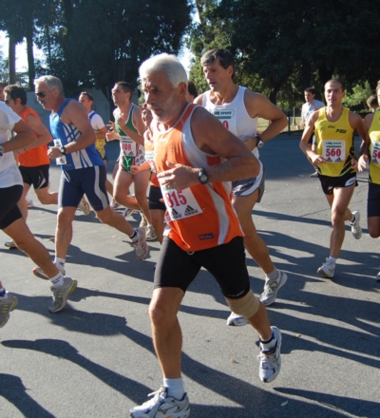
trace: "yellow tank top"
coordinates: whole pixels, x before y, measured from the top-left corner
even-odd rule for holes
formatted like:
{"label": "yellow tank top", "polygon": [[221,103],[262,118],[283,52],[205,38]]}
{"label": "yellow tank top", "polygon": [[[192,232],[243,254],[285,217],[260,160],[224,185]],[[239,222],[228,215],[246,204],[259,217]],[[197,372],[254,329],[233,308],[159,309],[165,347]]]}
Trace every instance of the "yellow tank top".
{"label": "yellow tank top", "polygon": [[351,172],[356,172],[352,168],[351,161],[355,156],[355,152],[353,144],[353,135],[354,131],[349,122],[349,115],[350,109],[344,108],[341,116],[336,122],[330,122],[326,116],[326,108],[319,109],[319,116],[315,126],[316,149],[316,153],[325,157],[328,162],[318,166],[318,170],[321,175],[333,177],[339,177]]}
{"label": "yellow tank top", "polygon": [[369,131],[370,144],[369,151],[370,155],[369,176],[369,180],[371,183],[380,184],[380,109],[379,107],[375,113],[374,113],[371,125]]}

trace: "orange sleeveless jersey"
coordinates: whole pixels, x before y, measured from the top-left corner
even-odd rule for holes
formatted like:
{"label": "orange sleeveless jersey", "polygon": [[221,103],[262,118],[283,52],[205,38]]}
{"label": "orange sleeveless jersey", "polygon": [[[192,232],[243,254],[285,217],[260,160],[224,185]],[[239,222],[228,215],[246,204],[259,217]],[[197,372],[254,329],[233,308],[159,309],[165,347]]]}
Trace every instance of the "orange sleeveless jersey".
{"label": "orange sleeveless jersey", "polygon": [[[39,147],[27,150],[26,152],[18,156],[19,165],[27,167],[33,167],[37,166],[50,164],[50,160],[47,154],[47,144]],[[27,119],[28,115],[32,115],[36,117],[40,120],[39,115],[31,108],[26,106],[24,110],[19,114],[23,121],[28,124]],[[37,138],[41,136],[35,133]]]}
{"label": "orange sleeveless jersey", "polygon": [[[231,183],[209,183],[196,185],[182,191],[170,190],[162,190],[170,220],[169,222],[170,229],[167,235],[182,249],[189,252],[203,250],[227,243],[237,236],[243,236],[237,216],[230,201]],[[206,167],[222,163],[221,157],[203,152],[195,144],[192,135],[190,125],[191,118],[196,105],[189,104],[177,123],[171,128],[164,132],[158,130],[162,125],[158,124],[154,127],[155,161],[158,173],[173,168],[166,165],[166,161],[173,163],[179,163],[187,166],[208,168]]]}

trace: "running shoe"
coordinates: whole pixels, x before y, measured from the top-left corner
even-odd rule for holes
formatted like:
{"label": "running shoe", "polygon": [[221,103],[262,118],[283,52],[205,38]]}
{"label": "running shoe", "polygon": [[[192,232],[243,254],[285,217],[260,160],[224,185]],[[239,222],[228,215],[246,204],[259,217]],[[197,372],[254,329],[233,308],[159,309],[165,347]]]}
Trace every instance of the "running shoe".
{"label": "running shoe", "polygon": [[[33,274],[37,277],[45,280],[49,280],[50,278],[44,272],[40,267],[37,267],[32,270]],[[64,268],[62,266],[55,264],[55,265],[59,271],[64,277],[66,273],[66,272]]]}
{"label": "running shoe", "polygon": [[377,281],[380,282],[380,271],[379,271],[376,278]]}
{"label": "running shoe", "polygon": [[269,383],[276,379],[280,371],[281,367],[281,356],[280,352],[281,348],[282,338],[280,330],[277,327],[273,326],[271,328],[275,335],[276,340],[276,344],[275,349],[271,352],[264,352],[260,343],[260,348],[261,352],[258,358],[260,362],[260,366],[259,375],[262,382]]}
{"label": "running shoe", "polygon": [[146,228],[146,241],[153,241],[157,239],[157,237],[153,226],[152,225],[148,225]]}
{"label": "running shoe", "polygon": [[146,219],[142,213],[141,211],[140,213],[141,217],[141,221],[140,222],[139,227],[146,228],[147,228],[148,224]]}
{"label": "running shoe", "polygon": [[6,297],[0,298],[0,328],[4,327],[8,321],[10,317],[10,312],[16,309],[18,303],[18,299],[14,295],[10,293],[6,293]]}
{"label": "running shoe", "polygon": [[245,317],[234,313],[235,312],[231,312],[231,313],[227,319],[227,326],[243,326],[248,324],[249,322]]}
{"label": "running shoe", "polygon": [[132,245],[134,246],[137,258],[140,260],[147,258],[149,251],[146,241],[145,237],[146,233],[144,228],[140,227],[136,229],[137,233],[135,237],[132,241]]}
{"label": "running shoe", "polygon": [[188,397],[186,392],[181,400],[178,400],[172,397],[168,396],[166,388],[161,387],[160,389],[149,394],[148,397],[153,397],[141,405],[130,410],[130,417],[135,418],[186,418],[190,416],[190,406]]}
{"label": "running shoe", "polygon": [[17,246],[15,242],[13,242],[15,241],[11,239],[11,240],[5,242],[4,245],[9,248],[13,249],[17,248]]}
{"label": "running shoe", "polygon": [[120,208],[120,206],[113,198],[110,205],[111,210],[116,211]]}
{"label": "running shoe", "polygon": [[91,211],[91,208],[89,204],[85,198],[84,195],[81,200],[77,209],[83,212],[84,215],[89,215]]}
{"label": "running shoe", "polygon": [[279,274],[278,278],[273,280],[267,279],[265,282],[263,293],[260,296],[260,301],[266,306],[268,306],[274,303],[276,299],[279,289],[285,284],[287,280],[287,276],[286,273],[282,272],[283,271],[278,270]]}
{"label": "running shoe", "polygon": [[351,228],[351,232],[354,238],[358,240],[359,239],[362,237],[362,229],[359,224],[360,220],[360,212],[356,211],[352,212],[352,213],[354,217],[354,221],[350,222]]}
{"label": "running shoe", "polygon": [[311,175],[310,173],[310,177],[313,178],[317,178],[318,176],[318,172],[316,169]]}
{"label": "running shoe", "polygon": [[123,215],[124,217],[128,217],[132,215],[135,211],[136,213],[136,210],[131,208],[126,208],[124,211]]}
{"label": "running shoe", "polygon": [[333,262],[328,258],[326,258],[326,262],[319,268],[318,267],[317,273],[321,275],[322,277],[327,278],[333,278],[334,276],[335,267],[335,263]]}
{"label": "running shoe", "polygon": [[31,198],[28,196],[26,196],[26,203],[28,208],[33,208],[34,206],[32,198]]}
{"label": "running shoe", "polygon": [[51,291],[53,292],[53,305],[49,307],[49,311],[53,314],[62,310],[66,304],[68,296],[73,293],[77,286],[77,281],[69,277],[64,277],[64,285],[57,287],[51,287]]}

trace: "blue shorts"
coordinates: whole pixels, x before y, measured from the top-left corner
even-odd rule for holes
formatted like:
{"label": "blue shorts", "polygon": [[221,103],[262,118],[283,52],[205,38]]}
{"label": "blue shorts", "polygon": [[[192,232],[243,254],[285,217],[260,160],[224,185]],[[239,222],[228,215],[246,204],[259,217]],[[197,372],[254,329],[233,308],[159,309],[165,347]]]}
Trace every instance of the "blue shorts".
{"label": "blue shorts", "polygon": [[85,193],[90,204],[95,211],[100,211],[109,206],[109,202],[106,190],[106,169],[104,165],[102,166],[96,166],[72,170],[62,171],[60,185],[58,200],[58,207],[78,207],[79,203]]}
{"label": "blue shorts", "polygon": [[233,196],[237,196],[239,197],[244,196],[248,196],[254,193],[258,188],[259,192],[259,196],[256,202],[260,202],[265,189],[265,170],[263,165],[260,160],[260,172],[257,177],[251,178],[245,180],[237,181],[232,182],[232,190]]}
{"label": "blue shorts", "polygon": [[380,217],[380,185],[378,184],[372,183],[370,182],[368,186],[368,196],[367,213],[367,217]]}

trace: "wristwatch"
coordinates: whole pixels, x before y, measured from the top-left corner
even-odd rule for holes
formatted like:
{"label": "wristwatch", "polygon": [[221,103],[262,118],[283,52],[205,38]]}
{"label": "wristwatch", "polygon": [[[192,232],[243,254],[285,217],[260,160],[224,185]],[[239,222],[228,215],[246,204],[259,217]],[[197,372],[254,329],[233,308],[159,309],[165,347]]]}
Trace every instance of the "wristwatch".
{"label": "wristwatch", "polygon": [[205,169],[201,167],[198,173],[198,178],[200,183],[204,185],[205,184],[208,182],[209,178],[209,177]]}
{"label": "wristwatch", "polygon": [[0,146],[0,156],[3,156],[4,150],[4,148],[1,144]]}
{"label": "wristwatch", "polygon": [[59,151],[60,151],[62,155],[66,155],[66,148],[64,146],[60,146],[62,147],[59,147]]}
{"label": "wristwatch", "polygon": [[260,148],[263,147],[264,143],[264,142],[261,137],[260,135],[256,135],[257,142],[256,146],[258,147],[256,148]]}

